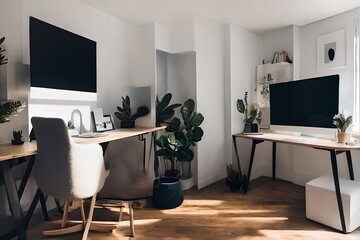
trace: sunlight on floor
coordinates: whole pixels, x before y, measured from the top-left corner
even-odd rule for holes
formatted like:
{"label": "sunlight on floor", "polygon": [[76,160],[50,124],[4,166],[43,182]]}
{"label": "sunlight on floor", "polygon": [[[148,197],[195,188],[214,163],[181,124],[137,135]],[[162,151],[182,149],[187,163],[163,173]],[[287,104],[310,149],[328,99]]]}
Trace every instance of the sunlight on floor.
{"label": "sunlight on floor", "polygon": [[249,209],[245,210],[237,209],[231,209],[229,210],[221,210],[221,213],[225,213],[238,214],[245,214],[262,213],[273,213],[277,211],[271,210],[258,210],[260,209],[253,210]]}
{"label": "sunlight on floor", "polygon": [[224,203],[224,201],[220,200],[185,200],[182,205],[184,206],[193,205],[205,206],[208,205],[219,205]]}
{"label": "sunlight on floor", "polygon": [[[162,221],[162,219],[142,219],[140,220],[134,220],[134,225],[148,225],[156,223]],[[121,221],[119,224],[118,222],[118,226],[128,226],[130,224],[128,220],[126,221]]]}
{"label": "sunlight on floor", "polygon": [[233,217],[229,219],[236,220],[248,221],[259,222],[271,222],[282,221],[286,221],[289,219],[286,217]]}
{"label": "sunlight on floor", "polygon": [[273,240],[284,239],[308,239],[327,240],[331,239],[332,240],[359,240],[359,235],[345,235],[341,233],[324,231],[320,230],[316,230],[312,231],[308,230],[259,230],[260,233],[264,235],[267,239]]}

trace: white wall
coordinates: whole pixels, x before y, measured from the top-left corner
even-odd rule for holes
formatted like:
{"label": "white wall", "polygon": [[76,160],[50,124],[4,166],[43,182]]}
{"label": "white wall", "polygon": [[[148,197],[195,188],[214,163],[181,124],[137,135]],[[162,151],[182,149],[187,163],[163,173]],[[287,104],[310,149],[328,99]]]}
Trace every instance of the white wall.
{"label": "white wall", "polygon": [[[105,114],[113,114],[116,110],[116,106],[121,105],[121,96],[128,94],[132,81],[134,86],[139,86],[139,69],[146,69],[142,66],[135,65],[135,60],[142,57],[143,53],[138,48],[144,44],[137,39],[144,39],[138,36],[143,33],[138,27],[127,24],[111,16],[78,1],[70,0],[63,1],[57,0],[23,0],[19,1],[7,0],[1,2],[0,15],[0,36],[5,36],[9,62],[7,66],[8,86],[8,98],[28,100],[29,85],[29,28],[29,16],[33,16],[55,25],[91,39],[97,41],[97,64],[98,100],[94,102],[75,101],[41,100],[29,99],[31,115],[51,116],[62,117],[65,121],[69,121],[71,111],[75,108],[79,108],[83,114],[86,130],[90,130],[90,110],[94,107],[102,107]],[[26,108],[18,117],[12,118],[10,123],[0,125],[0,142],[9,142],[12,130],[23,129],[26,137],[28,130],[28,116]],[[31,177],[21,202],[26,210],[37,187]],[[142,159],[142,153],[137,151],[138,159]],[[108,149],[115,149],[118,147],[111,144]],[[2,193],[0,202],[6,202]],[[48,201],[51,209],[54,202]],[[143,65],[148,65],[144,59]],[[149,75],[155,75],[153,70]],[[145,71],[143,76],[148,76]]]}
{"label": "white wall", "polygon": [[[354,82],[354,47],[353,43],[354,35],[354,20],[359,18],[359,8],[325,20],[314,23],[300,28],[300,48],[301,52],[300,63],[300,78],[305,78],[325,75],[336,74],[340,74],[340,90],[339,109],[346,109],[352,115],[354,99],[353,92]],[[294,147],[293,151],[293,163],[294,161],[293,172],[294,182],[302,185],[308,181],[322,174],[331,174],[330,158],[329,153],[325,152]],[[342,68],[325,70],[317,70],[317,66],[316,61],[317,37],[340,30],[342,29],[346,30],[346,67]],[[338,163],[340,176],[348,177],[347,167],[344,156],[340,155]],[[354,152],[353,160],[357,158],[358,153]],[[357,161],[354,161],[354,169],[357,169]]]}
{"label": "white wall", "polygon": [[[261,61],[261,37],[255,34],[233,25],[230,24],[226,26],[226,42],[227,52],[226,57],[227,61],[226,65],[227,69],[225,89],[226,113],[226,142],[227,150],[226,155],[227,162],[231,163],[231,159],[235,159],[231,135],[242,132],[244,125],[244,118],[243,114],[239,113],[236,106],[237,99],[243,99],[245,92],[249,93],[249,102],[255,102],[255,68]],[[240,160],[241,162],[242,172],[247,174],[251,146],[251,142],[245,140],[237,139]],[[252,175],[252,179],[262,175],[266,175],[267,156],[259,161],[254,160]],[[257,156],[263,151],[268,149],[267,145],[258,145]],[[233,160],[233,166],[237,169],[237,162]]]}
{"label": "white wall", "polygon": [[[6,72],[2,73],[8,75],[5,77],[7,88],[5,92],[7,92],[7,98],[27,101],[27,93],[29,84],[23,76],[24,75],[28,74],[29,68],[23,65],[21,59],[21,5],[21,0],[2,0],[0,10],[0,37],[6,37],[4,44],[8,61],[8,65],[2,65],[2,69],[6,67]],[[27,107],[18,116],[10,118],[10,122],[2,124],[0,124],[0,143],[10,142],[13,130],[23,130],[25,136],[28,131],[27,122]]]}
{"label": "white wall", "polygon": [[291,59],[293,56],[293,27],[291,26],[263,35],[262,38],[263,43],[262,52],[262,60],[265,60],[265,63],[272,60],[274,55],[275,50],[276,51],[280,51],[285,50],[289,55]]}
{"label": "white wall", "polygon": [[224,26],[199,18],[195,18],[195,38],[196,66],[197,70],[196,75],[196,94],[197,110],[203,114],[205,119],[202,126],[204,133],[202,141],[198,143],[198,188],[201,188],[216,181],[226,177],[225,169],[226,161],[226,155],[224,154],[226,147],[225,120],[225,100],[224,78],[225,80],[224,63],[225,46],[224,37]]}
{"label": "white wall", "polygon": [[[293,67],[294,79],[300,79],[318,76],[336,74],[340,74],[340,109],[347,109],[352,115],[354,96],[353,97],[354,65],[353,55],[354,51],[353,41],[354,35],[354,20],[359,18],[359,8],[324,20],[301,27],[294,26],[263,36],[263,49],[268,49],[263,52],[264,59],[272,52],[283,49],[293,54],[294,62]],[[278,144],[277,149],[277,177],[287,180],[292,181],[297,184],[303,185],[310,180],[324,174],[331,174],[330,157],[329,152],[306,148],[290,146],[291,145]],[[326,34],[337,31],[345,28],[346,34],[346,67],[342,68],[323,70],[317,70],[316,61],[317,37]],[[348,177],[348,171],[344,156],[338,154],[339,176]],[[353,160],[357,157],[358,153],[354,152]],[[357,162],[354,160],[354,169],[356,169]],[[264,153],[262,157],[267,156]]]}

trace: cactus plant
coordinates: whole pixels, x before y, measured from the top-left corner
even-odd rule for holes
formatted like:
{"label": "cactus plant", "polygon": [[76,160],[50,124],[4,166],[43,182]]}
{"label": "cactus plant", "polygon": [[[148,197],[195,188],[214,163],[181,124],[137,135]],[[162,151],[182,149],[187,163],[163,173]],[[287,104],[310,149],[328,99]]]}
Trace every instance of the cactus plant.
{"label": "cactus plant", "polygon": [[260,107],[259,109],[259,105],[255,103],[251,104],[249,104],[247,99],[248,97],[248,92],[245,92],[244,100],[242,99],[238,99],[237,102],[237,108],[239,112],[245,114],[245,120],[244,118],[245,123],[253,123],[255,119],[259,124],[261,121],[262,113]]}

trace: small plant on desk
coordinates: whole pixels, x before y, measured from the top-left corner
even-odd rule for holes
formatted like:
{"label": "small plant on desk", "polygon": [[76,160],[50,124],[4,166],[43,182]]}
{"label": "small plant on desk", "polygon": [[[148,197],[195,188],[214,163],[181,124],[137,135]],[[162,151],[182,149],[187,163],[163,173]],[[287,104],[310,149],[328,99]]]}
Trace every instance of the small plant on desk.
{"label": "small plant on desk", "polygon": [[24,143],[23,135],[22,134],[22,130],[18,130],[20,131],[13,131],[13,135],[12,144],[15,145],[20,145]]}
{"label": "small plant on desk", "polygon": [[346,131],[352,122],[352,117],[351,115],[347,116],[346,115],[344,112],[336,114],[333,118],[333,123],[337,128],[337,134],[338,142],[341,143],[345,143],[351,140],[351,133],[347,132]]}
{"label": "small plant on desk", "polygon": [[121,121],[121,127],[124,128],[131,128],[135,127],[135,120],[140,117],[142,117],[146,115],[150,112],[149,110],[146,106],[142,106],[138,108],[136,113],[132,115],[132,110],[130,104],[130,100],[129,96],[124,97],[126,98],[122,97],[122,107],[118,106],[117,108],[119,112],[115,112],[115,116]]}
{"label": "small plant on desk", "polygon": [[[260,124],[262,120],[262,112],[258,104],[255,103],[251,104],[248,103],[248,92],[245,92],[245,94],[244,99],[238,99],[236,105],[237,103],[237,108],[239,112],[244,114],[245,116],[244,122],[245,121],[244,133],[257,132],[258,132],[258,124]],[[257,123],[253,123],[256,119]]]}

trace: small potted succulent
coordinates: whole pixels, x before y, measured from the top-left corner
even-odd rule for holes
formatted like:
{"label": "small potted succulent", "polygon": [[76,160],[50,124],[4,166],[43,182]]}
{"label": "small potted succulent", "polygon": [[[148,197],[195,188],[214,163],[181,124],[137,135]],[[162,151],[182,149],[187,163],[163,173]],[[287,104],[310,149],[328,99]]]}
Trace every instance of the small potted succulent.
{"label": "small potted succulent", "polygon": [[348,116],[344,113],[337,113],[333,118],[333,123],[337,128],[337,139],[338,143],[345,143],[351,140],[351,133],[346,131],[352,122],[352,115]]}
{"label": "small potted succulent", "polygon": [[146,106],[142,106],[138,108],[136,113],[132,115],[132,110],[130,104],[130,100],[129,96],[124,97],[126,98],[122,97],[122,107],[118,106],[117,108],[119,112],[115,112],[115,116],[121,121],[121,128],[131,128],[135,127],[135,120],[140,117],[142,117],[146,115],[150,112],[148,108]]}
{"label": "small potted succulent", "polygon": [[13,133],[13,137],[11,141],[13,145],[20,145],[24,144],[24,139],[22,134],[22,130],[16,131],[14,129]]}
{"label": "small potted succulent", "polygon": [[[261,124],[262,116],[262,112],[258,104],[257,103],[249,104],[248,101],[248,92],[245,92],[244,100],[242,99],[238,99],[236,103],[237,104],[237,108],[239,112],[245,114],[245,120],[244,118],[245,124],[243,133],[247,133],[258,132],[258,124]],[[255,119],[257,123],[254,123]]]}

